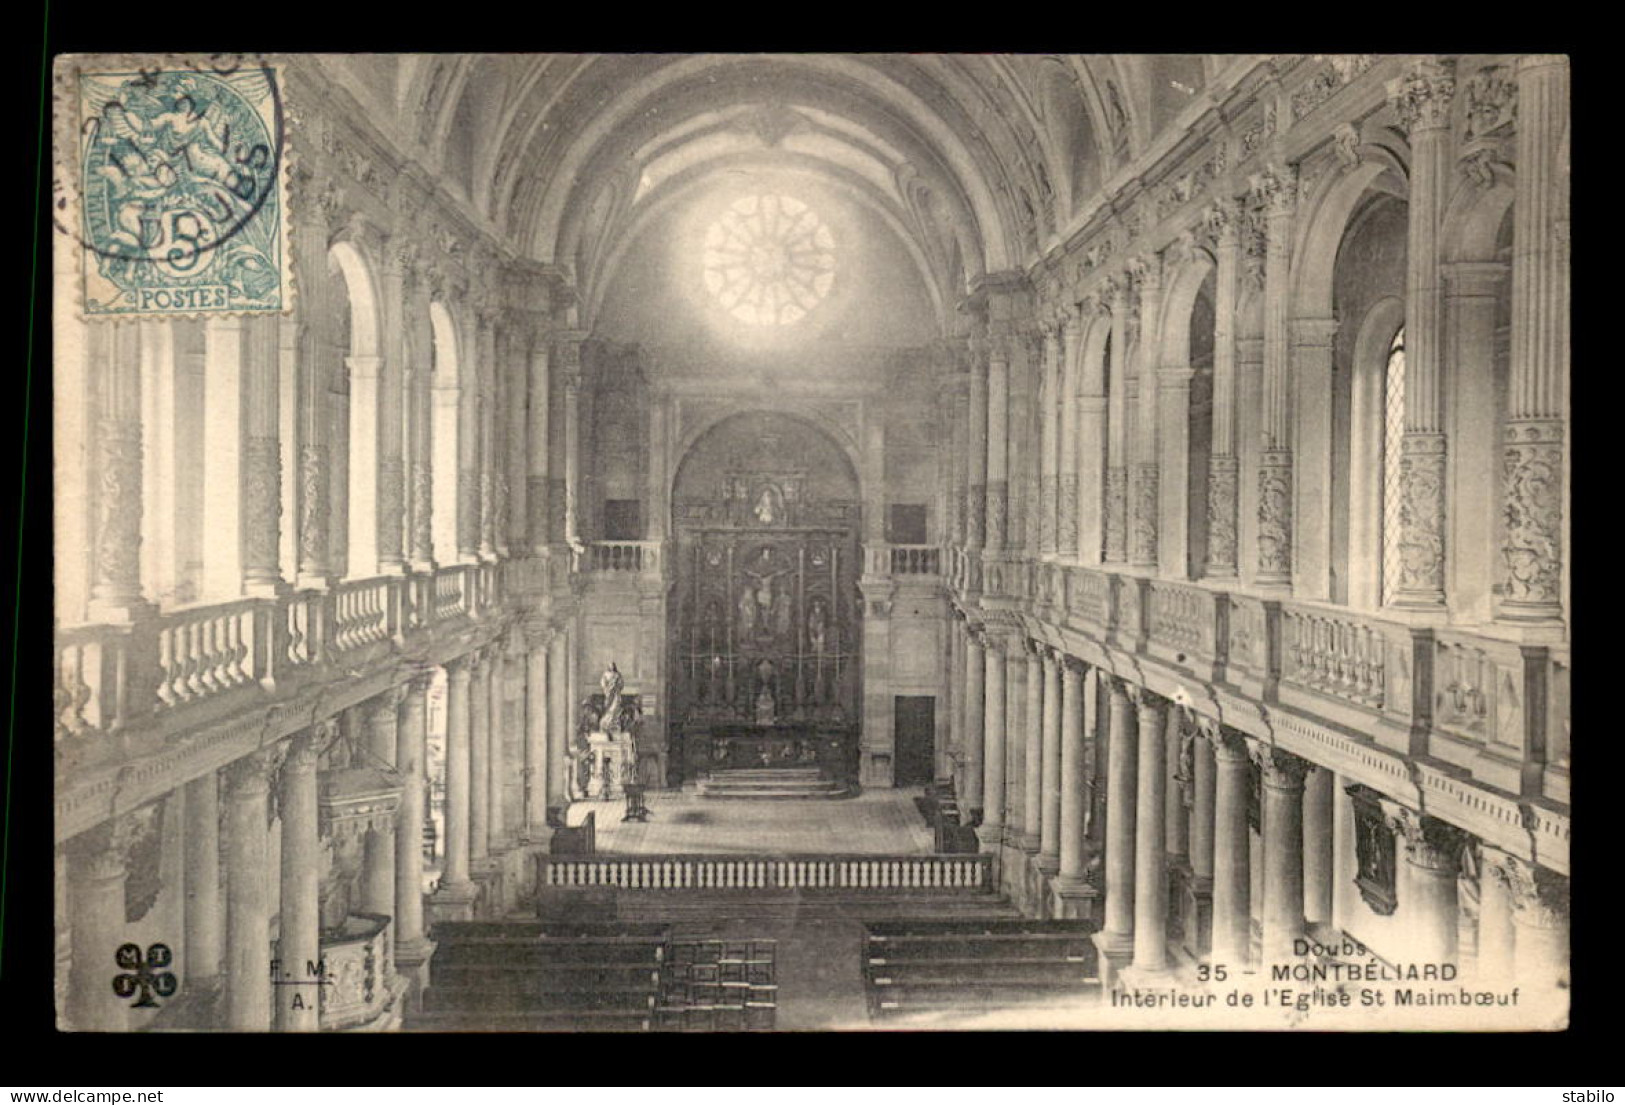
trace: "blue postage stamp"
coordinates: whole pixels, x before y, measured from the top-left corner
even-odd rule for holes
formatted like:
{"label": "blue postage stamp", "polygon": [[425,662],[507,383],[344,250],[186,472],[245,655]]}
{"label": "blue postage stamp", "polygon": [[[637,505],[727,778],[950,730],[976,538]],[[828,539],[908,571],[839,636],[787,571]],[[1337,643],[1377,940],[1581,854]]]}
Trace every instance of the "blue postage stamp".
{"label": "blue postage stamp", "polygon": [[215,55],[205,61],[183,61],[107,71],[81,70],[76,74],[79,115],[79,185],[82,204],[83,309],[87,318],[282,313],[292,305],[285,194],[284,104],[275,68],[234,55]]}

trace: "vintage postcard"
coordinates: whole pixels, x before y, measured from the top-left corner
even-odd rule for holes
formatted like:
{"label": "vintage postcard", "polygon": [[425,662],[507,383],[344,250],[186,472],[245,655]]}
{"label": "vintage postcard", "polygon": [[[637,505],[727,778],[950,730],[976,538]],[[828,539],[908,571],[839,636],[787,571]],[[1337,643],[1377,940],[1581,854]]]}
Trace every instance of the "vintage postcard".
{"label": "vintage postcard", "polygon": [[59,56],[53,70],[56,1018],[63,1032],[690,1032],[962,1029],[1560,1030],[1568,1024],[1570,859],[1569,58],[1542,54],[269,54]]}

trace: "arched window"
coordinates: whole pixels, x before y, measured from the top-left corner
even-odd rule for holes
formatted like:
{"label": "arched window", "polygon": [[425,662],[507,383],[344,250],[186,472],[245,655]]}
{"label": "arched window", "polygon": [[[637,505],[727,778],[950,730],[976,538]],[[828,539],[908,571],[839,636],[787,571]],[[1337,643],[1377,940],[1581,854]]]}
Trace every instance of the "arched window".
{"label": "arched window", "polygon": [[1401,457],[1405,417],[1405,372],[1404,327],[1400,326],[1390,343],[1386,360],[1384,378],[1384,418],[1382,464],[1383,511],[1382,518],[1382,591],[1384,604],[1392,603],[1400,575]]}

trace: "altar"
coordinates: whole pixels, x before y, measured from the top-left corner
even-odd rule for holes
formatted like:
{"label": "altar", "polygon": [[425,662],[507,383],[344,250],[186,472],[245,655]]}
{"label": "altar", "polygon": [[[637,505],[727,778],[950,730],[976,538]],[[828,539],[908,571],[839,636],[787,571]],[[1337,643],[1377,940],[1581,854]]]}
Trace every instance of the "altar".
{"label": "altar", "polygon": [[856,732],[849,728],[787,723],[774,725],[687,725],[682,733],[684,778],[699,779],[716,772],[757,768],[821,768],[828,778],[849,782],[856,779],[858,756]]}

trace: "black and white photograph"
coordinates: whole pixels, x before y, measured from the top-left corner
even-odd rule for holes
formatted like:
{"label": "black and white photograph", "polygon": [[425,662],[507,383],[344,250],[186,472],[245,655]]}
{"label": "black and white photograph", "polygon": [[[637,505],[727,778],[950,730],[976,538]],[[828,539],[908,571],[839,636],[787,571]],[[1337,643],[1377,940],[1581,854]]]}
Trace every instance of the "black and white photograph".
{"label": "black and white photograph", "polygon": [[1061,1030],[1561,1032],[1570,1022],[1570,59],[1563,54],[311,53],[61,53],[48,73],[51,359],[36,375],[49,397],[53,663],[54,1024],[61,1033],[741,1033]]}

